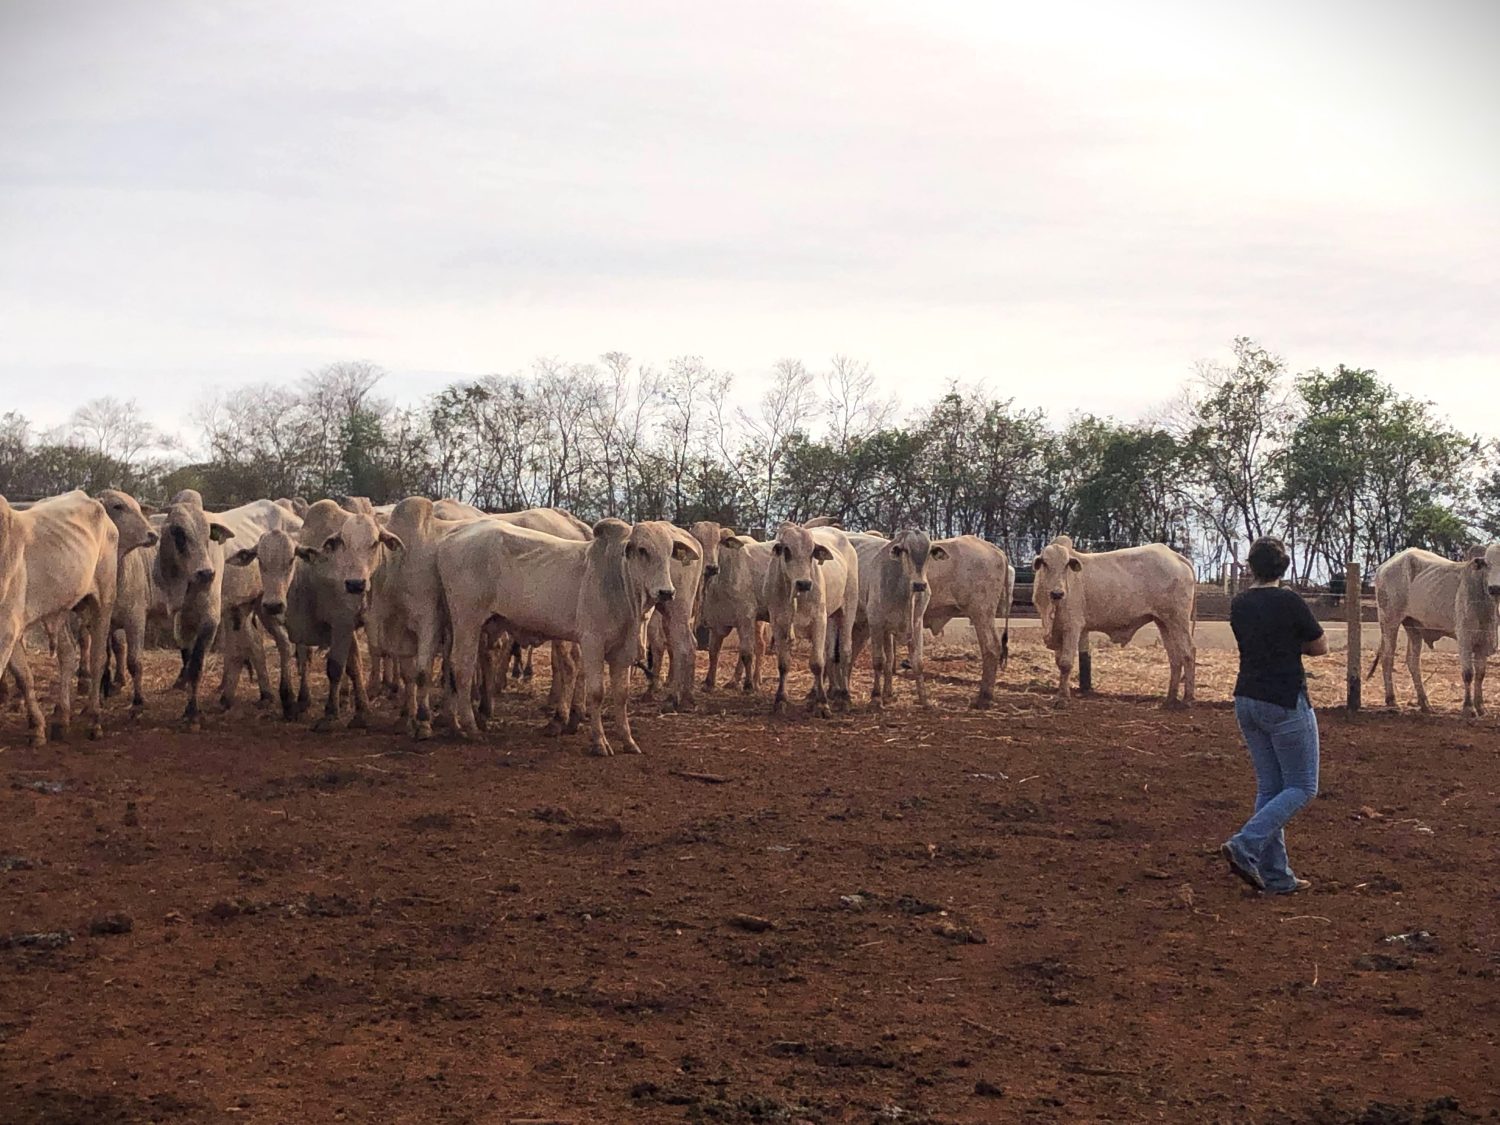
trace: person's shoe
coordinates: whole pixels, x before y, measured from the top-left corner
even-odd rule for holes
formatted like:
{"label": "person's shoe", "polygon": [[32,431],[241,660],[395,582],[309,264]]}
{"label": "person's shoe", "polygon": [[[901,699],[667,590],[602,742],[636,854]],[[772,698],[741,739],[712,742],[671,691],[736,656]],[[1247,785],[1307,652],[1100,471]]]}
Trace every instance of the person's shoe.
{"label": "person's shoe", "polygon": [[1284,886],[1266,887],[1264,892],[1275,895],[1288,895],[1308,891],[1312,885],[1311,880],[1295,877],[1290,885]]}
{"label": "person's shoe", "polygon": [[1265,883],[1256,866],[1247,854],[1232,839],[1221,844],[1220,852],[1227,862],[1232,872],[1250,886],[1257,890],[1265,890]]}

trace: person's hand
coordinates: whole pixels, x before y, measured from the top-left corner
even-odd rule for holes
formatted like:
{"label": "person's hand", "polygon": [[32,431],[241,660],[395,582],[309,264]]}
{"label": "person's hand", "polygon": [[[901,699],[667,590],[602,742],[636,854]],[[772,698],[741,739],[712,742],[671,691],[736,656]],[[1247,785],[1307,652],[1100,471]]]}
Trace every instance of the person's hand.
{"label": "person's hand", "polygon": [[1313,640],[1303,644],[1302,649],[1303,656],[1326,656],[1329,650],[1326,633]]}

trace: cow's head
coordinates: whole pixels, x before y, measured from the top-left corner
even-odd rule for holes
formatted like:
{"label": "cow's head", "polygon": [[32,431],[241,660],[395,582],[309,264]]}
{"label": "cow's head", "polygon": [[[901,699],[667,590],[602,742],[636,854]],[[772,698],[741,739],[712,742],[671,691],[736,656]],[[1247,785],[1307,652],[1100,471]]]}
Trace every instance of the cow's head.
{"label": "cow's head", "polygon": [[1084,564],[1082,559],[1073,549],[1071,538],[1060,536],[1045,547],[1033,560],[1033,602],[1040,610],[1047,604],[1057,605],[1064,602],[1070,590],[1075,576],[1081,572]]}
{"label": "cow's head", "polygon": [[[634,590],[641,592],[649,602],[659,604],[671,601],[677,591],[672,579],[670,563],[673,559],[684,564],[701,559],[701,551],[683,539],[675,539],[666,525],[652,521],[623,526],[629,530],[624,539],[623,554],[627,585]],[[603,521],[594,528],[597,537],[600,526],[611,521]]]}
{"label": "cow's head", "polygon": [[884,550],[884,554],[895,562],[894,568],[905,594],[924,594],[928,588],[926,569],[929,558],[946,559],[947,554],[943,547],[932,545],[927,534],[918,530],[904,529],[897,532]]}
{"label": "cow's head", "polygon": [[797,595],[811,591],[820,565],[833,558],[832,552],[824,545],[817,542],[807,529],[795,523],[787,522],[782,524],[773,543],[774,565],[779,566],[783,578]]}
{"label": "cow's head", "polygon": [[154,546],[158,541],[158,535],[149,523],[141,507],[132,496],[117,490],[104,490],[95,497],[115,525],[119,535],[118,550],[122,556],[135,548]]}
{"label": "cow's head", "polygon": [[382,548],[400,550],[405,546],[399,537],[383,527],[370,514],[349,514],[335,532],[326,536],[320,544],[297,546],[295,555],[305,560],[318,561],[335,584],[351,597],[363,599],[369,588],[370,580],[382,559]]}
{"label": "cow's head", "polygon": [[[206,514],[200,503],[190,500],[174,501],[167,509],[160,533],[160,546],[156,564],[164,577],[185,581],[191,586],[206,586],[216,578],[218,552],[213,550],[212,544],[225,542],[233,537],[232,531],[222,524],[214,521]],[[195,498],[197,493],[187,490]]]}
{"label": "cow's head", "polygon": [[698,521],[691,525],[689,531],[700,546],[703,560],[703,573],[705,580],[714,578],[720,571],[720,548],[729,540],[734,538],[732,530],[724,527],[714,521]]}
{"label": "cow's head", "polygon": [[244,566],[259,561],[262,589],[261,606],[271,617],[279,617],[284,613],[297,555],[297,546],[292,536],[282,529],[273,529],[263,533],[254,546],[241,549],[226,557],[227,565]]}
{"label": "cow's head", "polygon": [[1485,591],[1490,597],[1500,597],[1500,544],[1493,543],[1481,548],[1477,548],[1472,552],[1473,556],[1469,561],[1473,581],[1483,583]]}

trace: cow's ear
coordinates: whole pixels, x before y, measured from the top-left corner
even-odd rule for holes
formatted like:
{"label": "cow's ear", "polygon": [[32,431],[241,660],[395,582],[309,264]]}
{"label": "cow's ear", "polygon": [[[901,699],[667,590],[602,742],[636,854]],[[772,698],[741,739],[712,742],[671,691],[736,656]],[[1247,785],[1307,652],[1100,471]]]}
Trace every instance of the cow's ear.
{"label": "cow's ear", "polygon": [[234,534],[230,529],[219,523],[209,522],[209,536],[212,541],[221,543],[233,538]]}
{"label": "cow's ear", "polygon": [[387,530],[382,530],[380,537],[380,542],[388,548],[396,550],[404,550],[404,544],[400,537]]}
{"label": "cow's ear", "polygon": [[731,534],[725,538],[721,538],[721,546],[734,550],[741,550],[751,541],[741,536]]}
{"label": "cow's ear", "polygon": [[720,527],[719,540],[721,544],[726,543],[730,540],[736,538],[735,533],[729,528]]}
{"label": "cow's ear", "polygon": [[1039,555],[1034,558],[1032,566],[1034,572],[1044,570],[1046,565],[1043,556]]}
{"label": "cow's ear", "polygon": [[1075,572],[1081,571],[1083,565],[1082,560],[1076,557],[1070,557],[1067,564],[1068,568]]}
{"label": "cow's ear", "polygon": [[296,546],[295,551],[296,557],[305,561],[310,561],[316,557],[318,552],[315,548],[308,546]]}
{"label": "cow's ear", "polygon": [[674,541],[672,549],[672,558],[681,563],[689,563],[701,560],[701,553],[697,548],[682,541]]}
{"label": "cow's ear", "polygon": [[337,534],[327,538],[322,545],[322,551],[325,553],[330,553],[344,544],[341,535]]}
{"label": "cow's ear", "polygon": [[1471,565],[1477,571],[1482,571],[1486,569],[1487,563],[1483,556],[1479,556],[1472,560]]}
{"label": "cow's ear", "polygon": [[818,544],[814,546],[812,553],[812,558],[821,564],[834,558],[832,553],[827,547],[822,544]]}
{"label": "cow's ear", "polygon": [[773,555],[782,556],[787,553],[787,549],[785,545],[779,541],[776,541],[773,546]]}
{"label": "cow's ear", "polygon": [[250,547],[237,550],[225,560],[228,565],[235,566],[246,566],[255,561],[257,557],[257,547]]}
{"label": "cow's ear", "polygon": [[898,558],[905,553],[905,548],[896,542],[891,542],[888,549],[891,555]]}
{"label": "cow's ear", "polygon": [[946,560],[949,557],[947,552],[942,546],[934,545],[930,548],[929,555],[930,559]]}
{"label": "cow's ear", "polygon": [[140,503],[139,506],[141,511],[144,516],[149,516],[156,514],[157,510],[155,506],[147,503]]}

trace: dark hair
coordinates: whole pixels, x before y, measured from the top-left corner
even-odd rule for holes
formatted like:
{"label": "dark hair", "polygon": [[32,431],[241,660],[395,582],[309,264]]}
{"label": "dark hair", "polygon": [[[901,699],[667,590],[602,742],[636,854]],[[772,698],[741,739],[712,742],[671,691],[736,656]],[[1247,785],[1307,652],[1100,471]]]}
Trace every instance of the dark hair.
{"label": "dark hair", "polygon": [[1289,568],[1291,560],[1283,541],[1275,537],[1265,536],[1256,540],[1250,548],[1247,558],[1250,569],[1256,578],[1262,581],[1279,580]]}

